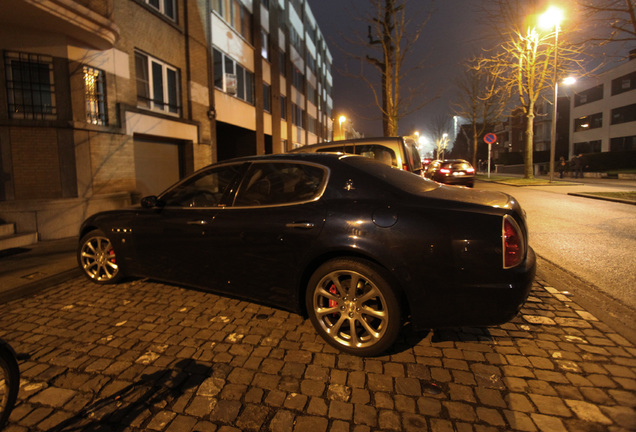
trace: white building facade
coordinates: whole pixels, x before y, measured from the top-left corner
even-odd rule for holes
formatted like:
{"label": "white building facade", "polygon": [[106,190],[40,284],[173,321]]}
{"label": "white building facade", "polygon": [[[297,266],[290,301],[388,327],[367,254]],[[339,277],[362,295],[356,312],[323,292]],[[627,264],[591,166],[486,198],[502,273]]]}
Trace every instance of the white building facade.
{"label": "white building facade", "polygon": [[632,56],[631,60],[605,72],[596,78],[582,80],[572,85],[570,92],[574,95],[571,99],[570,142],[570,151],[569,156],[588,153],[610,152],[636,150],[636,57]]}

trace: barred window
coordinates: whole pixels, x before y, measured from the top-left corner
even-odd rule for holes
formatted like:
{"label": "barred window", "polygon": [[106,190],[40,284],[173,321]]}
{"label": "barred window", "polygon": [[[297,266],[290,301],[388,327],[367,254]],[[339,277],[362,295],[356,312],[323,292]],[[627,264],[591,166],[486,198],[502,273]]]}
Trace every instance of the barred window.
{"label": "barred window", "polygon": [[5,65],[9,117],[16,119],[35,119],[40,120],[57,118],[53,66],[52,57],[34,54],[6,52],[5,57]]}
{"label": "barred window", "polygon": [[106,99],[105,76],[103,71],[85,65],[83,69],[85,87],[86,101],[86,119],[87,123],[98,125],[107,125]]}

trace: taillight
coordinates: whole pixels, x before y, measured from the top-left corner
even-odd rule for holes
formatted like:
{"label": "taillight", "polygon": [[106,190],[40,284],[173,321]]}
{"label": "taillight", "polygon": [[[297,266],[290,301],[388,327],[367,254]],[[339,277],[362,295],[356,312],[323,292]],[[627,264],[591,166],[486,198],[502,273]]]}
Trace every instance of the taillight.
{"label": "taillight", "polygon": [[475,172],[474,168],[468,168],[467,167],[466,172],[470,173],[474,173]]}
{"label": "taillight", "polygon": [[442,173],[447,174],[451,173],[451,170],[446,168],[441,168],[439,171]]}
{"label": "taillight", "polygon": [[516,221],[510,215],[505,215],[503,221],[502,233],[503,255],[503,262],[504,268],[511,268],[517,266],[522,262],[525,255],[525,246],[522,232]]}

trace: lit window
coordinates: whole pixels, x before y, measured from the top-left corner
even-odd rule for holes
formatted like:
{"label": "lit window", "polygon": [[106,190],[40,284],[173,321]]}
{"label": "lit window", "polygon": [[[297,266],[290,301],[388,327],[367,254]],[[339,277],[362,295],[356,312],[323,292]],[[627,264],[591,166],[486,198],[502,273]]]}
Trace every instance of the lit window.
{"label": "lit window", "polygon": [[34,54],[18,53],[5,53],[5,67],[7,90],[7,97],[9,116],[16,119],[56,119],[56,107],[53,68],[53,61],[51,57]]}
{"label": "lit window", "polygon": [[83,69],[86,99],[86,117],[87,123],[98,125],[103,125],[107,124],[105,97],[105,91],[104,72],[99,70],[85,65]]}
{"label": "lit window", "polygon": [[179,100],[179,75],[177,69],[155,58],[151,57],[139,52],[135,52],[135,58],[137,85],[137,98],[139,107],[168,113],[176,115],[180,115],[181,111]]}

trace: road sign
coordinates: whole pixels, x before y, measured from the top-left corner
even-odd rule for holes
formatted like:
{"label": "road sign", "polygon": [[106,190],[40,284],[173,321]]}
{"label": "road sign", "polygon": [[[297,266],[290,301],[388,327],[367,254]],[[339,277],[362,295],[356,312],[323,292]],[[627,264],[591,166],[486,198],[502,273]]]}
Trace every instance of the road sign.
{"label": "road sign", "polygon": [[497,138],[495,134],[493,133],[489,133],[484,136],[484,142],[488,144],[492,144],[496,142]]}

